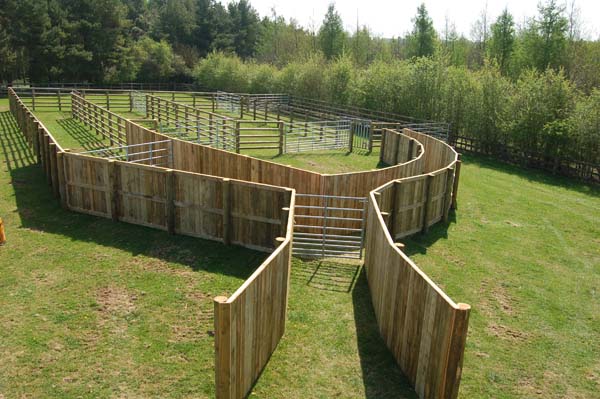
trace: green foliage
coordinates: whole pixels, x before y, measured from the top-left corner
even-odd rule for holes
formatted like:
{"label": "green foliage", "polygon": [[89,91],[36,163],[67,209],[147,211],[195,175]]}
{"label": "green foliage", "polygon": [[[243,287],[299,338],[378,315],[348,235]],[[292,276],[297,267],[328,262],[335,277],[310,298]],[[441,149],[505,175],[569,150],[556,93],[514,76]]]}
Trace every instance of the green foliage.
{"label": "green foliage", "polygon": [[194,71],[195,78],[199,85],[209,90],[220,90],[238,92],[247,92],[250,84],[249,80],[249,76],[247,72],[248,66],[241,61],[238,57],[230,57],[226,56],[222,53],[212,53],[199,62]]}
{"label": "green foliage", "polygon": [[422,3],[417,9],[417,14],[413,20],[414,27],[412,33],[407,37],[408,45],[408,55],[412,57],[421,57],[433,55],[436,45],[437,35],[433,26],[433,22],[430,18],[424,3]]}
{"label": "green foliage", "polygon": [[498,63],[500,70],[504,75],[507,71],[513,49],[515,38],[515,31],[513,18],[506,8],[491,27],[492,35],[489,49],[490,53],[490,57]]}
{"label": "green foliage", "polygon": [[[344,56],[330,63],[317,55],[304,61],[293,62],[280,69],[269,65],[243,62],[238,58],[219,54],[212,54],[200,63],[195,72],[196,82],[203,87],[245,92],[280,92],[426,119],[450,122],[453,133],[477,139],[483,149],[491,153],[499,151],[500,146],[508,145],[521,149],[524,154],[542,154],[548,158],[569,157],[596,162],[600,124],[597,119],[600,114],[600,95],[597,89],[590,97],[582,96],[562,71],[548,70],[541,74],[533,69],[524,72],[517,83],[502,75],[498,62],[487,62],[479,71],[472,71],[465,67],[451,65],[448,57],[440,56],[416,58],[409,61],[375,61],[364,68],[356,68],[350,56]],[[586,119],[586,113],[595,116]]]}
{"label": "green foliage", "polygon": [[345,39],[345,33],[341,17],[335,9],[335,5],[332,3],[328,5],[328,9],[319,32],[319,40],[322,52],[327,59],[332,59],[338,56],[342,53]]}

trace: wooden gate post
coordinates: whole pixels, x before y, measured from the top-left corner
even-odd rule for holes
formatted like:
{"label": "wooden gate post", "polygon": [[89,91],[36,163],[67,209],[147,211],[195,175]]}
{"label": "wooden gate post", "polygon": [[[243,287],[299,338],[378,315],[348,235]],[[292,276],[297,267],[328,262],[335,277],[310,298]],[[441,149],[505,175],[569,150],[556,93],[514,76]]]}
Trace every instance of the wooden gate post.
{"label": "wooden gate post", "polygon": [[454,169],[450,167],[446,169],[446,180],[444,197],[443,202],[443,221],[445,224],[448,220],[449,212],[451,206],[452,196],[453,185]]}
{"label": "wooden gate post", "polygon": [[455,210],[457,209],[457,195],[459,184],[459,180],[462,161],[461,158],[461,154],[458,154],[458,159],[456,163],[456,167],[455,172],[453,188],[452,193],[452,209]]}
{"label": "wooden gate post", "polygon": [[278,151],[278,155],[282,155],[284,151],[284,126],[283,122],[279,122],[278,124],[279,134],[279,141],[278,145],[279,145]]}
{"label": "wooden gate post", "polygon": [[431,174],[428,174],[425,181],[425,194],[423,206],[423,213],[422,228],[421,232],[424,234],[428,232],[429,227],[428,224],[429,214],[429,210],[431,202],[431,197],[432,181],[435,175]]}
{"label": "wooden gate post", "polygon": [[231,348],[231,304],[227,303],[227,297],[223,296],[216,296],[213,301],[214,306],[215,360],[215,375],[216,399],[232,399],[231,392]]}

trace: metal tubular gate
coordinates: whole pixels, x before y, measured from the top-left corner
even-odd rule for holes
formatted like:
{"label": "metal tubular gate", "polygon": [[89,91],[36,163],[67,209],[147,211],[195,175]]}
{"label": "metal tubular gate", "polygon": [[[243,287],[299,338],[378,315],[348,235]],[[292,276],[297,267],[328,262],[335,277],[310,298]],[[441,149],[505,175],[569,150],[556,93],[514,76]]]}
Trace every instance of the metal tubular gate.
{"label": "metal tubular gate", "polygon": [[331,149],[347,149],[349,145],[349,141],[352,125],[352,120],[339,120],[335,121],[309,122],[299,122],[286,124],[284,153],[295,153]]}
{"label": "metal tubular gate", "polygon": [[323,258],[338,258],[361,259],[364,245],[364,232],[368,202],[366,197],[351,197],[305,194],[296,194],[294,237],[292,253],[297,256]]}
{"label": "metal tubular gate", "polygon": [[242,95],[233,93],[218,91],[215,97],[216,101],[216,105],[217,107],[228,111],[232,113],[239,114],[242,101]]}
{"label": "metal tubular gate", "polygon": [[131,93],[132,107],[132,111],[141,114],[145,116],[147,115],[147,104],[146,95],[147,94],[136,91],[135,91]]}
{"label": "metal tubular gate", "polygon": [[163,140],[148,143],[105,148],[81,152],[79,153],[82,154],[94,156],[107,159],[125,161],[133,163],[142,163],[147,165],[169,167],[173,166],[172,151],[172,140]]}
{"label": "metal tubular gate", "polygon": [[236,151],[236,134],[235,127],[231,121],[227,119],[211,119],[201,117],[197,119],[181,119],[175,122],[175,126],[169,126],[172,124],[160,124],[159,129],[160,133],[182,139],[217,148],[234,152]]}

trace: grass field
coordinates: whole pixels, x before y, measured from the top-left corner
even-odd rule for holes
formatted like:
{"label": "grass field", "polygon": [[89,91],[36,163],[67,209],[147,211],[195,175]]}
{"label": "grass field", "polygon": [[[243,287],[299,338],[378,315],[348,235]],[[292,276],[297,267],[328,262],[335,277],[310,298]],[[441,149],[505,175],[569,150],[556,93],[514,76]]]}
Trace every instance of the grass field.
{"label": "grass field", "polygon": [[[0,127],[0,214],[7,227],[8,243],[0,252],[0,397],[209,397],[213,394],[211,296],[231,293],[265,256],[261,254],[197,239],[169,235],[154,230],[63,211],[51,196],[42,175],[9,122],[11,118],[3,112]],[[448,225],[433,226],[428,235],[406,240],[408,254],[455,300],[473,305],[460,394],[461,398],[597,398],[600,382],[600,189],[470,156],[464,156],[458,210]],[[360,265],[294,260],[287,331],[250,397],[260,398],[415,398],[378,335],[363,270]]]}

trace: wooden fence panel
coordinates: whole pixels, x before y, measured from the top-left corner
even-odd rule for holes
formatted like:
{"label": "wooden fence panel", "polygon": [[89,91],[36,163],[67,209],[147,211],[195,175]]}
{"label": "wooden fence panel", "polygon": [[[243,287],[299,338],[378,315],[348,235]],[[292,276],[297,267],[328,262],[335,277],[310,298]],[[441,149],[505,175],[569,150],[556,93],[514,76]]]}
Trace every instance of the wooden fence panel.
{"label": "wooden fence panel", "polygon": [[166,177],[167,173],[165,169],[152,167],[124,162],[116,162],[118,169],[118,177],[120,184],[120,189],[117,194],[120,206],[119,219],[128,222],[165,230],[167,229],[167,215],[166,208],[167,196]]}
{"label": "wooden fence panel", "polygon": [[275,251],[229,299],[222,297],[215,298],[215,363],[216,395],[217,399],[236,399],[246,397],[263,370],[284,333],[288,301],[293,221],[294,197],[290,192],[289,215],[286,221],[285,237],[281,238],[281,243]]}
{"label": "wooden fence panel", "polygon": [[414,386],[420,398],[456,398],[460,381],[463,355],[468,323],[469,306],[464,304],[456,304],[442,291],[404,254],[396,247],[388,230],[378,202],[385,203],[396,184],[389,184],[370,194],[365,264],[374,310],[381,335],[404,373]]}
{"label": "wooden fence panel", "polygon": [[104,217],[111,217],[111,199],[110,195],[112,188],[110,185],[109,166],[109,161],[105,159],[76,154],[65,153],[63,156],[63,164],[65,179],[66,191],[66,203],[69,209],[79,212]]}
{"label": "wooden fence panel", "polygon": [[216,240],[222,240],[223,234],[222,217],[223,219],[222,191],[223,179],[188,172],[175,171],[175,193],[174,197],[175,215],[175,233]]}

